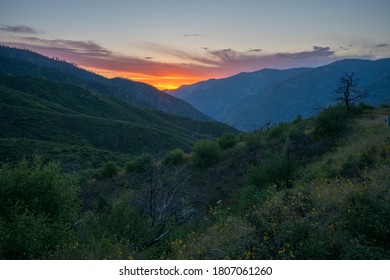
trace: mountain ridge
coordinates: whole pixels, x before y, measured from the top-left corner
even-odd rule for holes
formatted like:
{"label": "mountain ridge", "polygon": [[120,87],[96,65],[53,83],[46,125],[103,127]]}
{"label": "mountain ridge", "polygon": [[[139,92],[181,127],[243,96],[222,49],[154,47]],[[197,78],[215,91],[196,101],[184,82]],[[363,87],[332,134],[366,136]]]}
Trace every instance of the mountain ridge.
{"label": "mountain ridge", "polygon": [[340,60],[323,66],[312,68],[295,68],[283,70],[273,69],[263,69],[255,72],[243,73],[222,79],[205,81],[183,87],[171,92],[174,96],[182,98],[204,113],[211,116],[217,120],[228,124],[242,130],[249,131],[261,128],[264,124],[270,122],[277,123],[287,121],[291,121],[298,115],[305,117],[310,117],[317,113],[316,109],[334,104],[335,92],[339,78],[347,72],[355,72],[356,76],[361,78],[358,82],[361,87],[367,89],[370,93],[364,101],[372,105],[379,105],[390,101],[387,93],[390,91],[390,58],[375,60],[349,59]]}
{"label": "mountain ridge", "polygon": [[134,105],[160,110],[183,117],[199,120],[211,121],[211,118],[201,113],[191,105],[181,99],[176,98],[147,84],[126,79],[120,78],[109,79],[81,68],[77,65],[55,58],[50,58],[29,50],[13,48],[4,45],[0,45],[0,72],[16,75],[26,75],[44,78],[49,80],[63,83],[67,83],[83,87],[91,91],[105,95],[112,96],[122,99]]}

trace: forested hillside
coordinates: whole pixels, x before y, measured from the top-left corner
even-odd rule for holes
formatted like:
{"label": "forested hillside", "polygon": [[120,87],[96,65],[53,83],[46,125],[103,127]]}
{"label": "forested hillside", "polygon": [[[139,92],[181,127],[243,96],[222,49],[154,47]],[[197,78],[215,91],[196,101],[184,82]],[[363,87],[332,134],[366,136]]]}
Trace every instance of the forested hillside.
{"label": "forested hillside", "polygon": [[34,153],[39,153],[46,159],[55,159],[61,162],[65,170],[74,171],[93,167],[97,167],[110,160],[116,160],[122,163],[137,155],[148,153],[157,155],[177,147],[188,151],[197,139],[213,137],[222,135],[226,131],[235,131],[234,129],[219,123],[191,120],[161,112],[132,105],[120,99],[99,94],[74,85],[59,83],[40,78],[28,76],[0,75],[0,139],[1,143],[0,148],[1,162],[16,162],[24,157],[31,158]]}

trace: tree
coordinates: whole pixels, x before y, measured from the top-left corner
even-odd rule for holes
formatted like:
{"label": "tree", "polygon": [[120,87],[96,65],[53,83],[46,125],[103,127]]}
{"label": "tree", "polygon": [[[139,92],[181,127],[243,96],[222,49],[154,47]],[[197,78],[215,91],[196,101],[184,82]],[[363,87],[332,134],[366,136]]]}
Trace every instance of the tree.
{"label": "tree", "polygon": [[339,79],[339,83],[338,88],[334,91],[338,94],[339,94],[343,95],[335,99],[340,102],[345,108],[349,113],[351,110],[351,105],[355,102],[361,100],[366,97],[368,93],[359,89],[358,86],[358,78],[354,77],[354,72],[349,73],[351,74],[345,73],[344,76]]}

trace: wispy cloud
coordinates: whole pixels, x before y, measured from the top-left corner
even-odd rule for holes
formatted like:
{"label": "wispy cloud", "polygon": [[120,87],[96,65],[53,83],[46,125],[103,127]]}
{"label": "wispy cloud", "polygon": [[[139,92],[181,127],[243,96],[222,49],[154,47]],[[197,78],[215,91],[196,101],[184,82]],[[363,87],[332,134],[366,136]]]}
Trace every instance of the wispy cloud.
{"label": "wispy cloud", "polygon": [[107,56],[111,55],[111,51],[104,48],[96,43],[92,41],[79,41],[59,39],[55,39],[49,40],[36,37],[22,37],[23,41],[39,46],[46,47],[55,50],[68,51],[71,53],[75,52],[80,53],[91,56]]}
{"label": "wispy cloud", "polygon": [[187,33],[182,35],[185,37],[200,37],[205,38],[205,36],[201,34],[197,33]]}
{"label": "wispy cloud", "polygon": [[35,29],[34,28],[22,25],[19,25],[13,26],[1,24],[0,26],[0,30],[3,31],[11,33],[31,34],[38,34],[39,32]]}

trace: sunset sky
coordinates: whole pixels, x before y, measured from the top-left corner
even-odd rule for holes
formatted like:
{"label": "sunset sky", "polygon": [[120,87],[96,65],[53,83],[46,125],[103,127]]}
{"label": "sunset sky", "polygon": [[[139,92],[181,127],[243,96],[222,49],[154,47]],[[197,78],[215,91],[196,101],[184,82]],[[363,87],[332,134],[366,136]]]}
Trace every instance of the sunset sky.
{"label": "sunset sky", "polygon": [[376,59],[390,56],[390,0],[327,0],[323,1],[307,0],[198,0],[194,1],[164,0],[111,1],[91,0],[82,1],[62,0],[0,0],[0,42],[7,45],[27,48],[51,57],[58,57],[108,77],[119,76],[152,84],[160,89],[169,89],[206,79],[226,77],[243,71],[247,72],[267,68],[281,69],[304,66],[318,66],[344,58],[357,58]]}

